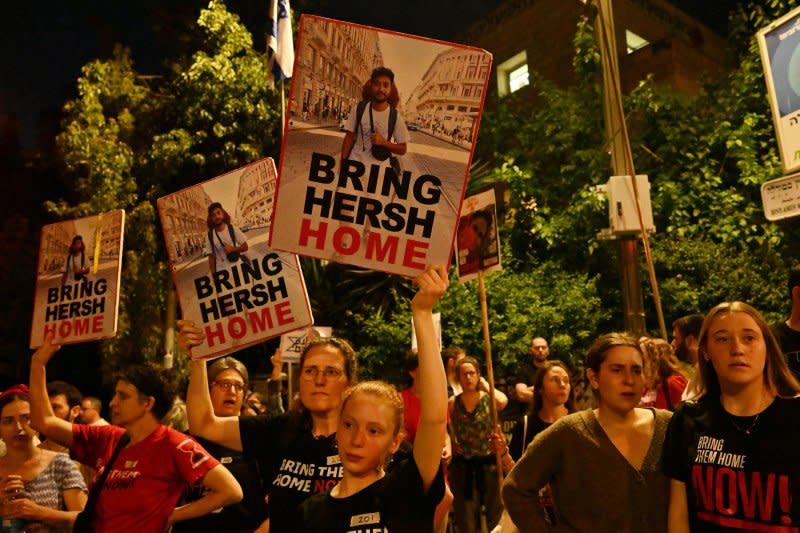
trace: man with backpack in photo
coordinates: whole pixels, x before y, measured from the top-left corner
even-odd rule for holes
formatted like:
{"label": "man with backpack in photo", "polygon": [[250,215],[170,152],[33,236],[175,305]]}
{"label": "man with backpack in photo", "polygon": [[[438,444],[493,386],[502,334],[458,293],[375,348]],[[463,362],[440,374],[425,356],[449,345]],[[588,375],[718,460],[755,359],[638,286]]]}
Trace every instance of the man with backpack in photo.
{"label": "man with backpack in photo", "polygon": [[209,229],[208,234],[208,239],[210,247],[209,263],[211,274],[215,273],[219,269],[227,269],[244,257],[242,253],[248,250],[246,239],[242,232],[231,223],[230,215],[225,211],[219,202],[213,202],[208,207],[208,213],[207,224]]}
{"label": "man with backpack in photo", "polygon": [[405,154],[407,150],[408,131],[404,120],[397,110],[399,96],[394,81],[394,74],[389,68],[379,67],[373,70],[369,83],[365,86],[363,94],[364,98],[350,114],[345,127],[346,132],[341,151],[342,162],[349,159],[363,163],[369,173],[369,167],[374,164],[382,166],[389,164],[398,172],[399,164],[397,157]]}

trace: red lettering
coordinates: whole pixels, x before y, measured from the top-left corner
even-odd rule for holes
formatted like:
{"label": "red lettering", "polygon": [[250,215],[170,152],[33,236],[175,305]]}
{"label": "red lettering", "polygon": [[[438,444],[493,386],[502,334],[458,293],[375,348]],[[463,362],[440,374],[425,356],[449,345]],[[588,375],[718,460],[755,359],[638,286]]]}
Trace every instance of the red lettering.
{"label": "red lettering", "polygon": [[318,480],[314,480],[314,484],[313,493],[325,492],[331,487],[336,484],[338,480],[336,479],[321,480],[317,479]]}
{"label": "red lettering", "polygon": [[99,333],[103,331],[103,321],[104,315],[98,315],[93,317],[92,322],[92,333]]}
{"label": "red lettering", "polygon": [[713,492],[713,467],[705,467],[705,476],[703,466],[695,464],[692,469],[692,483],[696,497],[696,503],[697,507],[701,507],[707,511],[712,511],[714,508],[712,490]]}
{"label": "red lettering", "polygon": [[225,342],[224,330],[221,324],[217,322],[213,331],[210,325],[206,325],[205,332],[209,348],[210,347],[214,347],[215,343],[214,339],[218,337],[220,345]]}
{"label": "red lettering", "polygon": [[281,302],[274,306],[275,310],[276,318],[279,325],[284,325],[292,323],[294,321],[294,317],[292,315],[290,302]]}
{"label": "red lettering", "polygon": [[384,244],[381,248],[381,233],[370,232],[367,239],[366,258],[384,262],[395,263],[397,249],[399,240],[398,237],[391,235],[387,236]]}
{"label": "red lettering", "polygon": [[240,339],[244,337],[247,333],[247,325],[244,319],[240,316],[236,316],[229,319],[228,324],[228,331],[230,335],[233,339]]}
{"label": "red lettering", "polygon": [[268,326],[271,330],[273,327],[273,323],[269,307],[263,307],[260,313],[254,312],[247,313],[252,328],[254,332],[264,331]]}
{"label": "red lettering", "polygon": [[51,333],[54,337],[56,333],[56,325],[54,324],[46,324],[44,328],[44,336],[46,336]]}
{"label": "red lettering", "polygon": [[346,255],[351,255],[357,252],[361,243],[360,234],[353,228],[344,226],[336,229],[333,235],[333,248],[339,253]]}
{"label": "red lettering", "polygon": [[[736,514],[738,506],[737,497],[737,493],[736,472],[729,468],[721,468],[716,472],[714,489],[716,508],[717,512],[730,515]],[[724,478],[727,478],[728,506],[724,505],[725,489],[724,485],[725,481]]]}
{"label": "red lettering", "polygon": [[772,511],[772,505],[774,496],[775,474],[770,472],[767,476],[766,492],[762,486],[761,479],[761,473],[757,471],[750,473],[750,488],[748,491],[747,482],[747,473],[740,471],[738,477],[739,492],[742,499],[742,507],[744,515],[748,518],[755,518],[755,508],[757,502],[759,509],[759,519],[767,521],[771,519]]}
{"label": "red lettering", "polygon": [[403,266],[421,270],[425,270],[425,263],[415,262],[417,258],[424,260],[430,243],[409,239],[406,244],[405,252],[403,258]]}
{"label": "red lettering", "polygon": [[320,250],[324,249],[324,245],[326,237],[328,224],[325,222],[320,222],[317,229],[312,229],[310,220],[303,218],[301,224],[299,242],[299,246],[309,246],[308,242],[310,238],[316,239],[314,247]]}
{"label": "red lettering", "polygon": [[[74,334],[77,336],[81,335],[85,335],[89,333],[89,326],[90,326],[88,317],[85,319],[74,320]],[[94,329],[92,330],[95,332],[98,330]]]}

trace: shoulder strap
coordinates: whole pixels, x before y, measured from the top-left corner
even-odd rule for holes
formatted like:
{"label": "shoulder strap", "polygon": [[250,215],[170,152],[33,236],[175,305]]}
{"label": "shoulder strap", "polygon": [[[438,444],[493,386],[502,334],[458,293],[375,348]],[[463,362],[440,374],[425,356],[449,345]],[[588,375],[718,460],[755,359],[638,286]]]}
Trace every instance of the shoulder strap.
{"label": "shoulder strap", "polygon": [[130,436],[126,431],[116,445],[108,462],[105,466],[100,476],[90,491],[86,504],[82,513],[86,513],[86,515],[90,517],[94,514],[94,510],[96,506],[99,494],[102,489],[106,479],[112,468],[120,451],[130,442]]}
{"label": "shoulder strap", "polygon": [[236,238],[235,237],[233,225],[230,223],[228,223],[228,226],[230,238],[232,242],[233,246],[237,246]]}
{"label": "shoulder strap", "polygon": [[211,248],[211,250],[210,250],[213,255],[214,251],[213,232],[214,231],[212,227],[208,232],[208,237]]}
{"label": "shoulder strap", "polygon": [[356,110],[356,124],[354,134],[358,132],[358,130],[361,126],[361,122],[367,104],[367,100],[362,100],[358,102]]}
{"label": "shoulder strap", "polygon": [[388,135],[387,140],[391,140],[393,136],[397,119],[397,109],[390,105],[390,112],[388,124]]}

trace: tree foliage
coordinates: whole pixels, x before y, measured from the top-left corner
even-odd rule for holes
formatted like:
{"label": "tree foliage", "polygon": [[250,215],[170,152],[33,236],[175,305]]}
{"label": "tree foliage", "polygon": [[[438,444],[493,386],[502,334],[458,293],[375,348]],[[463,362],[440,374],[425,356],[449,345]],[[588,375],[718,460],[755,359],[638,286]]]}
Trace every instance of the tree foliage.
{"label": "tree foliage", "polygon": [[47,202],[46,208],[61,217],[83,216],[112,209],[125,209],[127,214],[119,326],[116,337],[101,344],[101,351],[111,371],[136,361],[157,360],[162,356],[166,297],[171,282],[166,263],[166,255],[154,203],[157,197],[277,152],[278,120],[278,94],[267,86],[263,56],[253,49],[252,37],[236,16],[228,11],[222,1],[213,0],[201,11],[197,24],[199,49],[190,57],[173,61],[166,76],[143,76],[135,70],[129,51],[118,46],[109,59],[92,61],[83,68],[77,84],[78,96],[65,104],[63,130],[56,140],[63,161],[64,179],[71,193],[62,200]]}

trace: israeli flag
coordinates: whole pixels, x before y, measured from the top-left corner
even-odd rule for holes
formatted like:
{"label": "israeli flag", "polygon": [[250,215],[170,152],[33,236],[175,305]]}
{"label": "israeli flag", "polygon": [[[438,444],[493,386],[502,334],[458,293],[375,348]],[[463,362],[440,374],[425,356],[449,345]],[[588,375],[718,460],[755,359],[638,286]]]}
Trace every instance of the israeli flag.
{"label": "israeli flag", "polygon": [[270,51],[270,65],[275,81],[284,80],[291,77],[294,61],[294,49],[291,22],[290,0],[270,0],[270,14],[271,24],[267,44]]}

